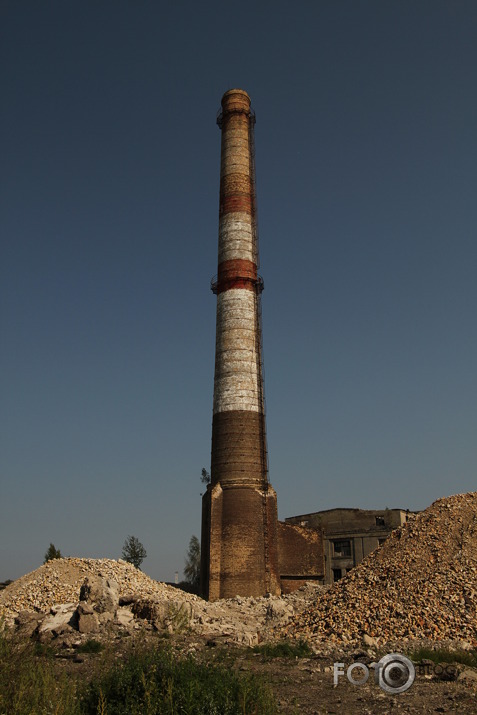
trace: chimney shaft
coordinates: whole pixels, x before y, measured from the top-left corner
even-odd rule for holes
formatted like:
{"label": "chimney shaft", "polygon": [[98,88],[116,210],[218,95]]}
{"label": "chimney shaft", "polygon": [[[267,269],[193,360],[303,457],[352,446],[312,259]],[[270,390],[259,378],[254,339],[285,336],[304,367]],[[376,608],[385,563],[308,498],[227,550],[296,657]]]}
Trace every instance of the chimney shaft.
{"label": "chimney shaft", "polygon": [[268,481],[261,345],[260,296],[263,284],[257,273],[258,253],[255,200],[254,144],[253,137],[255,118],[250,106],[250,98],[244,90],[234,89],[226,92],[222,99],[222,109],[217,121],[222,131],[219,224],[218,269],[212,288],[217,298],[216,347],[212,437],[211,482],[203,501],[202,554],[202,592],[210,600],[238,595],[256,596],[279,592],[277,541],[277,516],[276,495]]}
{"label": "chimney shaft", "polygon": [[216,350],[213,416],[211,478],[213,485],[220,481],[222,486],[247,485],[267,488],[267,460],[261,355],[261,336],[259,307],[261,284],[257,276],[257,252],[254,209],[255,202],[253,142],[253,116],[248,95],[243,90],[229,90],[222,99],[222,110],[218,120],[222,130],[218,262],[217,282],[212,286],[217,295]]}

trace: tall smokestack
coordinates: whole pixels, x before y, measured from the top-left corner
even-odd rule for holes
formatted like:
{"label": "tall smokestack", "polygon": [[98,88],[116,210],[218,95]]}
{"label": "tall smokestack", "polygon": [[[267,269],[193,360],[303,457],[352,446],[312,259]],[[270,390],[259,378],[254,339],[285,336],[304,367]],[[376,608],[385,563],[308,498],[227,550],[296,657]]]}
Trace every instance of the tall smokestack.
{"label": "tall smokestack", "polygon": [[231,89],[222,97],[222,109],[217,120],[222,131],[219,224],[218,269],[212,288],[217,297],[216,345],[212,438],[211,481],[203,500],[202,537],[202,594],[211,600],[236,596],[257,596],[280,592],[278,569],[276,493],[268,482],[268,476],[261,343],[260,299],[263,283],[257,273],[258,257],[258,243],[256,217],[254,155],[254,130],[255,118],[248,94],[241,89]]}

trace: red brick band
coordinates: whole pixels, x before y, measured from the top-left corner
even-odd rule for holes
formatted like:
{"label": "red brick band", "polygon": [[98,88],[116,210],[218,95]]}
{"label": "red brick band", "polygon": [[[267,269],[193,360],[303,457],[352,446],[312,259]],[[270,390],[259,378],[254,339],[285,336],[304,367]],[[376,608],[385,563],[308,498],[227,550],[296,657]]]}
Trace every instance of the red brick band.
{"label": "red brick band", "polygon": [[219,215],[222,216],[227,213],[242,212],[251,215],[252,211],[252,200],[250,195],[230,195],[228,196],[221,197],[220,202]]}
{"label": "red brick band", "polygon": [[240,288],[255,291],[257,280],[257,269],[256,264],[249,260],[243,259],[230,259],[219,264],[218,269],[218,275],[215,292],[218,294],[223,292],[232,288]]}
{"label": "red brick band", "polygon": [[219,264],[218,269],[218,281],[227,280],[231,278],[237,278],[252,279],[256,280],[257,276],[257,268],[255,263],[247,259],[229,259]]}

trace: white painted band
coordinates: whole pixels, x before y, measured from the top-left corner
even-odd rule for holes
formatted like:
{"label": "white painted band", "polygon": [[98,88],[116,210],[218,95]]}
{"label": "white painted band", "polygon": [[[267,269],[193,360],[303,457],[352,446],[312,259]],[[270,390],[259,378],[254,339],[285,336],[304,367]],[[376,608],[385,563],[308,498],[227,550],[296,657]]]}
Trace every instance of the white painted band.
{"label": "white painted band", "polygon": [[214,413],[233,410],[262,411],[258,380],[259,368],[255,324],[256,318],[255,293],[242,289],[231,289],[218,294],[217,312],[216,362],[214,384]]}
{"label": "white painted band", "polygon": [[253,245],[253,239],[251,219],[249,215],[242,212],[227,213],[221,217],[219,228],[219,263],[226,260],[238,259],[254,260]]}

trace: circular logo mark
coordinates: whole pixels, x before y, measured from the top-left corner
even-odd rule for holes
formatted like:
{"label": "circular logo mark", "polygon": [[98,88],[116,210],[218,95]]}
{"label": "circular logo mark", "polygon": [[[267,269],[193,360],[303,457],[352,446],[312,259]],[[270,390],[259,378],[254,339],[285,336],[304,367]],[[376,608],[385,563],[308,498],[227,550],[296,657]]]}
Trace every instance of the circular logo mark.
{"label": "circular logo mark", "polygon": [[381,688],[388,693],[395,694],[403,692],[409,689],[415,680],[415,668],[412,662],[406,657],[400,654],[392,653],[380,659],[376,665],[378,672],[378,683]]}

